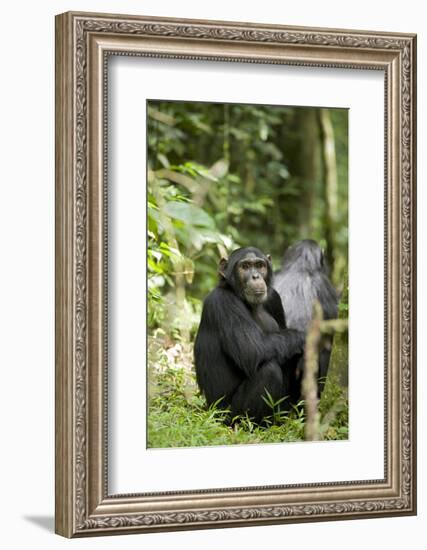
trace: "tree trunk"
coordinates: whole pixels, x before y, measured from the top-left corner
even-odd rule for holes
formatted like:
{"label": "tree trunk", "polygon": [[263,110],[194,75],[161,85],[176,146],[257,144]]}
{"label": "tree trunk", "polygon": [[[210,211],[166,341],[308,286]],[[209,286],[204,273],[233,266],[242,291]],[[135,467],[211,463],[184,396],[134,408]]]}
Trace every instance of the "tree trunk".
{"label": "tree trunk", "polygon": [[[348,387],[348,332],[344,332],[335,335],[330,362],[330,373],[338,378],[339,383],[343,387]],[[345,285],[341,296],[340,303],[339,319],[348,319],[348,296],[349,292],[348,287],[348,279],[346,276]]]}
{"label": "tree trunk", "polygon": [[281,146],[285,154],[284,160],[290,174],[290,180],[284,184],[296,188],[297,195],[282,194],[279,199],[283,203],[273,210],[276,217],[274,226],[280,228],[283,223],[283,216],[286,215],[286,224],[289,228],[291,239],[316,238],[316,197],[318,193],[320,181],[322,175],[319,126],[315,109],[305,108],[298,108],[294,110],[292,118],[283,125],[280,136]]}
{"label": "tree trunk", "polygon": [[300,202],[298,209],[299,215],[299,230],[300,238],[309,238],[313,237],[314,227],[314,201],[321,174],[320,157],[321,153],[320,149],[319,130],[316,114],[316,109],[301,109],[297,111],[297,119],[300,135],[298,146],[299,151],[298,158],[298,169],[296,173],[299,175],[301,185]]}
{"label": "tree trunk", "polygon": [[332,272],[335,264],[336,245],[336,241],[335,237],[337,221],[338,185],[337,167],[335,145],[335,140],[333,128],[330,115],[328,109],[319,109],[319,121],[321,140],[323,174],[325,205],[325,237],[328,244],[326,255],[327,260]]}

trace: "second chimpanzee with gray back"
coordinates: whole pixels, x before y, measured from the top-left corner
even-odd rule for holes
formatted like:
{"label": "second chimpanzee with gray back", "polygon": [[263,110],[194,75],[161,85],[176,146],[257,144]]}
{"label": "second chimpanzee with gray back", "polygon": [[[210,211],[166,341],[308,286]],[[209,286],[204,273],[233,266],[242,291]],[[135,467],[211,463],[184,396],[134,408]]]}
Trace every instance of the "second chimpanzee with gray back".
{"label": "second chimpanzee with gray back", "polygon": [[289,394],[289,383],[287,363],[296,355],[301,356],[305,336],[303,332],[287,329],[281,301],[276,291],[271,287],[272,273],[271,260],[255,247],[236,249],[227,260],[222,259],[219,265],[219,285],[205,298],[201,320],[194,347],[195,365],[198,384],[209,405],[220,400],[219,406],[230,408],[232,417],[247,413],[258,422],[272,412],[263,399],[268,391],[275,400]]}
{"label": "second chimpanzee with gray back", "polygon": [[[273,285],[281,297],[288,327],[300,331],[306,331],[312,318],[313,305],[316,300],[320,302],[323,312],[324,319],[333,319],[337,317],[338,309],[338,296],[329,279],[323,253],[319,245],[314,240],[301,240],[288,248],[285,254],[281,270],[275,274]],[[290,399],[294,403],[301,399],[301,385],[304,363],[304,358],[295,358],[293,364],[288,363],[291,379]],[[318,383],[319,397],[323,390],[328,370],[332,344],[332,337],[325,337],[322,341],[322,345],[319,356],[319,379]]]}

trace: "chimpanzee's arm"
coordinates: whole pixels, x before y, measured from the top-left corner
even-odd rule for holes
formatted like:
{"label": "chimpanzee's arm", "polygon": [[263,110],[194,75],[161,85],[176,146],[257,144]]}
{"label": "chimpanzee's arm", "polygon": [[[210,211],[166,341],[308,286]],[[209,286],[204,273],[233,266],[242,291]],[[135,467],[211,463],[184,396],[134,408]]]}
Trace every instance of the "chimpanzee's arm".
{"label": "chimpanzee's arm", "polygon": [[266,310],[275,319],[279,326],[280,330],[280,339],[272,339],[277,341],[275,343],[279,361],[281,362],[285,361],[291,357],[302,352],[305,339],[302,332],[286,328],[286,318],[282,303],[280,296],[276,290],[270,287],[269,291],[268,298],[264,306]]}
{"label": "chimpanzee's arm", "polygon": [[281,329],[286,329],[286,318],[282,303],[280,296],[276,290],[272,288],[269,288],[267,300],[264,305],[265,310],[275,319]]}
{"label": "chimpanzee's arm", "polygon": [[230,359],[232,363],[248,377],[254,375],[258,366],[263,360],[266,354],[265,346],[262,340],[262,331],[253,320],[247,307],[230,289],[217,288],[208,295],[204,302],[202,318],[205,328],[212,334],[212,338],[217,338],[224,355]]}
{"label": "chimpanzee's arm", "polygon": [[246,305],[231,290],[217,288],[205,299],[203,314],[205,326],[209,327],[213,334],[220,339],[220,344],[223,351],[233,362],[233,363],[249,377],[254,375],[260,365],[275,358],[281,362],[296,354],[301,352],[304,341],[304,335],[296,331],[284,329],[278,333],[268,334],[263,332],[253,319]]}

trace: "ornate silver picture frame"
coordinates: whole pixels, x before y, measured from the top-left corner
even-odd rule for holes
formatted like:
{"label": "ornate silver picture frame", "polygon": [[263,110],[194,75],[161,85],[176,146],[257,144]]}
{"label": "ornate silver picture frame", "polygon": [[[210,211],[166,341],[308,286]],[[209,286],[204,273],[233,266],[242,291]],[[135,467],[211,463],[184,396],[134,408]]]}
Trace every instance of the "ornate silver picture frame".
{"label": "ornate silver picture frame", "polygon": [[[56,511],[56,533],[68,537],[256,525],[280,523],[407,515],[416,514],[416,228],[416,36],[408,34],[275,26],[229,22],[204,21],[69,12],[56,17]],[[260,64],[381,71],[384,75],[385,257],[385,346],[384,477],[380,479],[267,486],[150,493],[110,494],[108,490],[108,435],[106,289],[107,250],[106,243],[107,113],[107,59],[114,55],[197,60],[205,63],[224,62]]]}

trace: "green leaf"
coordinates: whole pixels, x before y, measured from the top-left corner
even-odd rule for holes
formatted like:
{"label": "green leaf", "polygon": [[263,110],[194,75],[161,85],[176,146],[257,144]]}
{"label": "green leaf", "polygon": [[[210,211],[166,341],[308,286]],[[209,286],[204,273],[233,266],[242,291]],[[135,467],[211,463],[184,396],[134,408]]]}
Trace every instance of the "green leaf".
{"label": "green leaf", "polygon": [[171,201],[166,204],[163,211],[170,217],[181,221],[187,224],[214,229],[215,228],[215,224],[213,220],[205,211],[193,204],[174,201]]}
{"label": "green leaf", "polygon": [[201,250],[204,244],[208,243],[215,244],[224,242],[224,236],[217,231],[206,228],[197,227],[197,228],[189,226],[191,227],[186,227],[187,239],[184,240],[191,242],[191,244],[197,251]]}
{"label": "green leaf", "polygon": [[168,244],[164,242],[160,242],[160,248],[163,254],[173,259],[178,259],[182,257],[182,256],[180,252],[177,248],[173,247]]}
{"label": "green leaf", "polygon": [[169,162],[167,158],[164,154],[160,153],[158,153],[157,157],[159,161],[162,165],[164,168],[168,168],[170,163]]}

